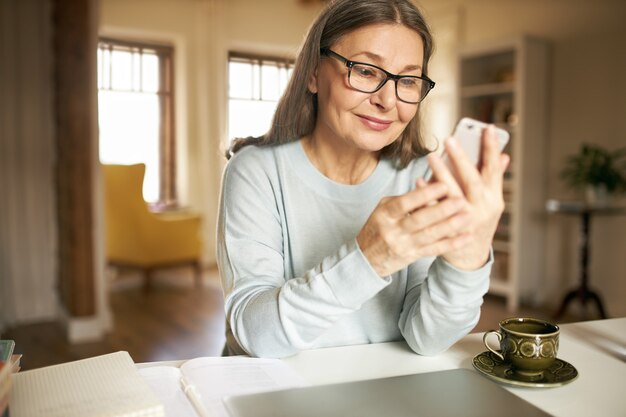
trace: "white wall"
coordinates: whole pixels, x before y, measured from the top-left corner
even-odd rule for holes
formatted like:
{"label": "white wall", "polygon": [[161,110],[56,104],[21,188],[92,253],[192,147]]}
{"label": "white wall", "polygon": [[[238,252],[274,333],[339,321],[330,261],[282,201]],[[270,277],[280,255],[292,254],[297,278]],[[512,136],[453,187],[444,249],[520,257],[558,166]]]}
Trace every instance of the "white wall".
{"label": "white wall", "polygon": [[[452,47],[526,33],[547,39],[552,43],[552,62],[550,98],[550,130],[548,147],[548,197],[574,197],[557,178],[565,156],[575,151],[582,141],[593,141],[612,147],[626,144],[626,27],[626,2],[617,0],[420,0],[420,4],[433,24],[436,36],[439,27],[442,38],[435,59],[449,60]],[[189,178],[188,201],[205,215],[206,260],[214,263],[215,221],[221,169],[224,161],[221,157],[226,128],[226,56],[228,49],[252,52],[294,55],[308,27],[321,7],[303,4],[297,0],[102,0],[101,20],[103,33],[134,34],[140,38],[160,37],[173,41],[177,49],[177,127],[183,131],[177,132],[187,160],[183,177]],[[626,264],[621,257],[625,249],[626,217],[601,217],[595,221],[592,239],[591,283],[603,293],[610,315],[626,316]],[[545,276],[541,277],[546,302],[556,304],[567,288],[577,282],[577,222],[575,218],[553,216],[547,218],[547,244]],[[437,99],[436,109],[445,109],[445,101],[449,100],[450,114],[439,115],[442,125],[449,124],[456,109],[448,83],[455,83],[440,65],[442,77],[433,76],[443,92]]]}

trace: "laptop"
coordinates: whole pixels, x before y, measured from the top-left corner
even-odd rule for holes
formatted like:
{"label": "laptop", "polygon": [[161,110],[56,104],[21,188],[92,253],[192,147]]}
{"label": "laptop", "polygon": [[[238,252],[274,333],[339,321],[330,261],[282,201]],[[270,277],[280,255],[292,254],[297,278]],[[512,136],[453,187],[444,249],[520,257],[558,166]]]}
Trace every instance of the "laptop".
{"label": "laptop", "polygon": [[412,417],[427,416],[431,417],[470,416],[545,417],[549,414],[511,393],[497,384],[480,375],[476,371],[465,369],[450,370],[328,385],[304,387],[256,394],[228,397],[224,399],[225,406],[232,417],[388,417]]}

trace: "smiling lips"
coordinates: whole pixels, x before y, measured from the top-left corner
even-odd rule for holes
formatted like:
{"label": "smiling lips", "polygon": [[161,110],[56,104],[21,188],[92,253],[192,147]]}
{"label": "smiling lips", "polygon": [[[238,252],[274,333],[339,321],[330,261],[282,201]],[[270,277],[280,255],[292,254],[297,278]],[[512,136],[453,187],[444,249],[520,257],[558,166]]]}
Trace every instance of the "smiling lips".
{"label": "smiling lips", "polygon": [[357,115],[363,124],[369,128],[378,131],[382,131],[388,128],[392,123],[391,121],[378,119],[370,116]]}

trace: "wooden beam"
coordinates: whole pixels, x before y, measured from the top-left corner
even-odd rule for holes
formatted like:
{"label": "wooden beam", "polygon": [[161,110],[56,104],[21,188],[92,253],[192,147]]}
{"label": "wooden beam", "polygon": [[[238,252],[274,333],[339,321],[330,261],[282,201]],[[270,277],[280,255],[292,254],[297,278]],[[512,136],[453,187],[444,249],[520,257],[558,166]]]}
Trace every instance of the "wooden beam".
{"label": "wooden beam", "polygon": [[92,17],[97,3],[92,0],[53,0],[54,38],[54,76],[55,90],[57,162],[56,172],[59,249],[59,274],[60,298],[70,316],[90,316],[95,314],[95,286],[93,185],[94,171],[93,156],[95,140],[93,127],[97,120],[93,104],[96,99],[96,41],[97,28]]}

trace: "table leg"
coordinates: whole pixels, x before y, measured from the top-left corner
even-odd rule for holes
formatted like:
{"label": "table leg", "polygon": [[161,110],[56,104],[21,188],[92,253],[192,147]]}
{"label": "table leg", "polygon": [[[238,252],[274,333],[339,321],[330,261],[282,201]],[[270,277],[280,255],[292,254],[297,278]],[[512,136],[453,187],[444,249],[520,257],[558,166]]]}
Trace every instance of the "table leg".
{"label": "table leg", "polygon": [[559,319],[566,311],[569,304],[574,300],[578,300],[581,302],[583,309],[583,318],[587,319],[587,301],[590,300],[594,302],[598,310],[601,319],[606,319],[607,317],[601,298],[598,294],[593,291],[579,287],[579,288],[569,291],[564,298],[559,308],[552,318]]}
{"label": "table leg", "polygon": [[568,304],[578,296],[579,290],[580,289],[576,289],[568,292],[564,298],[559,308],[553,317],[557,319],[563,316],[563,315],[567,309]]}
{"label": "table leg", "polygon": [[595,302],[600,314],[601,319],[605,319],[608,317],[607,316],[604,309],[602,301],[599,295],[596,293],[592,291],[588,291],[587,296],[588,294],[588,299],[589,298]]}
{"label": "table leg", "polygon": [[590,247],[589,237],[591,211],[584,211],[580,214],[582,215],[580,231],[580,282],[577,288],[567,293],[563,301],[554,318],[560,318],[565,312],[569,303],[573,300],[577,299],[582,303],[584,319],[587,313],[586,308],[587,300],[592,300],[596,305],[602,319],[607,318],[600,296],[588,288],[588,270]]}

